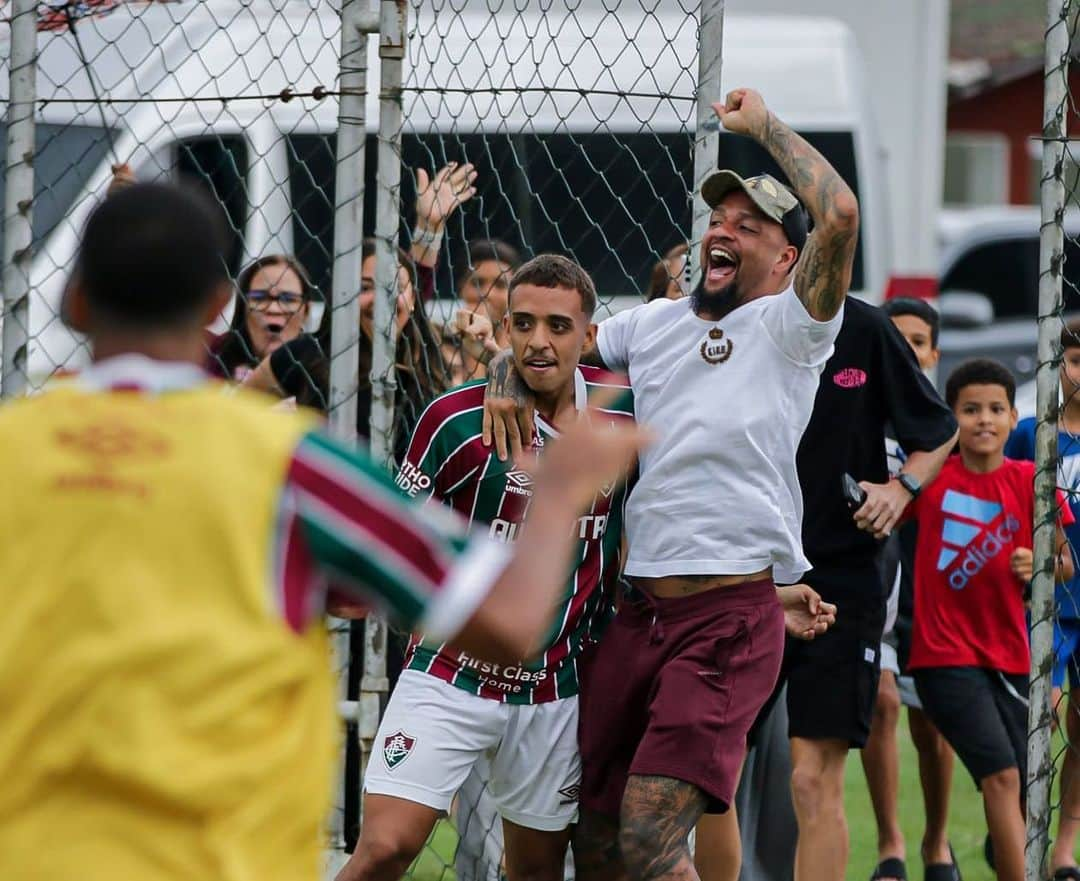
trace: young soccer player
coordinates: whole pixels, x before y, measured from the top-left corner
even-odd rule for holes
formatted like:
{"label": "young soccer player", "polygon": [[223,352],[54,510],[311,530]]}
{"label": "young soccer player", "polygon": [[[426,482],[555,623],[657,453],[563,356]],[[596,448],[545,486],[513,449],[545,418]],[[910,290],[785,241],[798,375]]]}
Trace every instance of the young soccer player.
{"label": "young soccer player", "polygon": [[[1025,834],[1022,803],[1026,758],[1027,699],[1030,658],[1023,594],[1032,573],[1032,535],[1034,515],[1034,464],[1005,458],[1004,449],[1010,431],[1016,427],[1015,384],[1008,370],[993,360],[976,359],[960,365],[948,378],[945,396],[959,423],[959,454],[950,458],[935,481],[912,504],[908,512],[920,527],[915,559],[915,600],[910,668],[925,711],[956,752],[981,791],[1000,881],[1022,881]],[[1061,580],[1073,577],[1073,562],[1059,525],[1056,573]],[[1073,523],[1071,512],[1063,507],[1062,520]]]}
{"label": "young soccer player", "polygon": [[[356,852],[339,877],[343,881],[396,881],[411,863],[471,770],[482,760],[492,770],[489,788],[503,821],[509,881],[560,881],[580,784],[577,726],[578,665],[583,652],[612,611],[603,583],[617,573],[621,527],[622,490],[609,486],[597,492],[575,530],[578,550],[550,630],[530,660],[503,666],[444,647],[438,638],[414,639],[376,738],[376,750],[365,779],[364,822]],[[590,396],[605,388],[621,390],[604,412],[605,421],[632,420],[628,383],[592,367],[577,366],[584,347],[594,341],[596,292],[588,273],[567,258],[549,254],[536,257],[519,268],[510,281],[508,314],[504,322],[520,377],[536,395],[536,433],[531,447],[538,452],[583,417]],[[470,519],[476,531],[508,544],[532,529],[533,480],[515,463],[502,461],[482,443],[483,383],[472,383],[438,397],[421,416],[396,482],[408,495],[438,500]]]}
{"label": "young soccer player", "polygon": [[370,460],[320,434],[312,416],[272,412],[265,398],[244,392],[228,397],[203,371],[203,329],[232,295],[223,258],[226,240],[215,213],[189,192],[158,184],[135,184],[107,198],[89,218],[63,306],[65,321],[89,338],[94,363],[76,378],[0,409],[2,481],[0,567],[5,613],[0,622],[0,685],[5,717],[0,733],[0,878],[171,881],[198,879],[315,880],[318,870],[337,737],[322,611],[333,594],[382,607],[406,625],[425,625],[469,651],[517,657],[547,628],[571,559],[574,519],[638,447],[633,430],[573,424],[536,469],[532,506],[538,522],[513,549],[465,532],[460,518],[408,502]]}
{"label": "young soccer player", "polygon": [[[1051,863],[1056,881],[1080,880],[1080,869],[1076,864],[1075,849],[1080,826],[1080,695],[1077,689],[1080,684],[1080,576],[1058,584],[1055,593],[1053,689],[1055,707],[1059,704],[1066,676],[1070,685],[1066,718],[1066,737],[1070,747],[1065,752],[1061,773],[1062,804],[1057,835],[1054,840]],[[1063,354],[1060,379],[1063,403],[1059,419],[1059,462],[1058,485],[1067,495],[1074,518],[1080,519],[1080,321],[1073,321],[1064,328],[1061,335]],[[1006,455],[1015,459],[1035,460],[1036,418],[1030,417],[1020,421],[1005,448]],[[1080,541],[1080,525],[1073,524],[1064,530],[1072,551]]]}

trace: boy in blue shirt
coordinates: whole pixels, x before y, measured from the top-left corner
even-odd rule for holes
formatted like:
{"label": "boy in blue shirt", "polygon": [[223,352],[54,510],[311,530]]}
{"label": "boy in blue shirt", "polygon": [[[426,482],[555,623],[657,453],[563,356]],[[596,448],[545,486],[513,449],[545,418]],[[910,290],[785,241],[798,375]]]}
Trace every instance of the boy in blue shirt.
{"label": "boy in blue shirt", "polygon": [[[1070,691],[1066,716],[1066,735],[1071,748],[1066,749],[1061,771],[1061,806],[1058,831],[1051,856],[1054,879],[1080,881],[1080,872],[1074,855],[1080,824],[1080,694],[1076,691],[1080,678],[1080,571],[1071,580],[1056,585],[1055,594],[1053,697],[1055,707],[1059,705],[1067,672]],[[1063,361],[1060,370],[1062,398],[1058,430],[1059,446],[1058,487],[1067,497],[1074,516],[1080,520],[1080,319],[1067,325],[1062,332]],[[1035,460],[1036,417],[1028,417],[1019,422],[1004,449],[1009,458]],[[1080,523],[1064,528],[1074,558],[1080,543]]]}

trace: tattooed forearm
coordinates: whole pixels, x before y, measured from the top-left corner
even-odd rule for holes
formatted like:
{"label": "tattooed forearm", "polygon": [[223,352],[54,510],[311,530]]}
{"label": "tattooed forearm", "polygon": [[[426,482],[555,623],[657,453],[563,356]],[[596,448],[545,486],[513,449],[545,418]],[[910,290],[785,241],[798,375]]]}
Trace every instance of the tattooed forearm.
{"label": "tattooed forearm", "polygon": [[759,140],[784,171],[814,221],[814,231],[808,239],[796,269],[795,290],[815,318],[826,321],[839,311],[849,286],[858,236],[858,205],[855,195],[841,177],[818,151],[774,115],[769,114]]}
{"label": "tattooed forearm", "polygon": [[628,782],[623,801],[620,834],[620,844],[628,875],[634,881],[690,881],[697,878],[688,845],[688,837],[706,808],[706,796],[699,788],[686,782],[665,777],[632,775]]}
{"label": "tattooed forearm", "polygon": [[512,398],[519,407],[531,407],[533,399],[531,391],[521,379],[514,366],[512,351],[508,349],[500,352],[492,358],[488,370],[488,381],[485,396],[489,398]]}

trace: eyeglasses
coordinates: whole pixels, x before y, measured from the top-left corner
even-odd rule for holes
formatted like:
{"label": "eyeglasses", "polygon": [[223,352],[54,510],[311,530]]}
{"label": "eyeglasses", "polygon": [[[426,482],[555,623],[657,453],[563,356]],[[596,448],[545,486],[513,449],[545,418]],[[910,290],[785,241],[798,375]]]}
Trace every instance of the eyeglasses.
{"label": "eyeglasses", "polygon": [[296,292],[282,292],[276,295],[264,290],[251,290],[246,293],[246,301],[249,308],[256,311],[268,311],[272,303],[276,303],[281,310],[286,313],[294,313],[299,311],[306,301],[304,295]]}

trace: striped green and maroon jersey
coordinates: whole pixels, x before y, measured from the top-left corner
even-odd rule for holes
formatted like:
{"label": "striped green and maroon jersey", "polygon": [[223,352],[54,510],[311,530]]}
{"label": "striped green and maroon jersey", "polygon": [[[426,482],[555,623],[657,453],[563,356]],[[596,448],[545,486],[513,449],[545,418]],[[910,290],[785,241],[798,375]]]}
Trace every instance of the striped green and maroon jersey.
{"label": "striped green and maroon jersey", "polygon": [[[576,529],[580,545],[575,558],[579,561],[570,573],[540,657],[509,666],[496,665],[447,648],[436,639],[413,636],[405,661],[405,668],[426,672],[471,693],[499,701],[518,704],[547,702],[578,694],[578,660],[584,647],[597,639],[613,610],[613,583],[617,574],[622,525],[623,491],[621,483],[597,494],[589,511],[577,521]],[[485,384],[482,380],[453,389],[433,401],[420,418],[397,476],[397,485],[409,496],[428,496],[456,510],[470,522],[473,534],[481,530],[500,542],[512,542],[528,529],[527,516],[532,494],[531,475],[498,458],[494,450],[482,444],[482,419]],[[615,402],[589,418],[633,419],[631,395],[627,379],[582,365],[576,374],[575,399],[579,409],[585,408],[587,399],[602,389],[620,389]],[[557,436],[557,431],[536,414],[535,449]]]}
{"label": "striped green and maroon jersey", "polygon": [[402,498],[385,469],[358,452],[316,431],[304,437],[293,453],[279,500],[273,556],[274,577],[281,609],[288,623],[299,631],[330,602],[374,606],[406,626],[428,628],[446,636],[456,635],[490,590],[509,560],[504,546],[467,533],[463,519]]}

